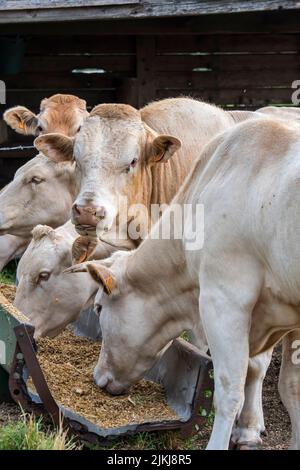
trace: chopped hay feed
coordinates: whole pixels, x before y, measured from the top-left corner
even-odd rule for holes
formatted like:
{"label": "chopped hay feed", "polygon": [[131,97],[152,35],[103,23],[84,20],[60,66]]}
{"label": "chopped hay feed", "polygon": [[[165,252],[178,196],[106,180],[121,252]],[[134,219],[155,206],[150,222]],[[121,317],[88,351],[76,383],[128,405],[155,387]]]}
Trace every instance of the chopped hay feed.
{"label": "chopped hay feed", "polygon": [[38,344],[38,358],[52,394],[57,402],[67,408],[72,410],[102,428],[111,428],[123,426],[132,423],[139,423],[178,419],[177,415],[167,406],[164,390],[160,385],[150,381],[142,380],[132,388],[129,396],[111,396],[97,386],[94,381],[92,373],[98,359],[101,345],[85,338],[75,336],[71,331],[66,330],[54,339],[46,338],[41,339]]}

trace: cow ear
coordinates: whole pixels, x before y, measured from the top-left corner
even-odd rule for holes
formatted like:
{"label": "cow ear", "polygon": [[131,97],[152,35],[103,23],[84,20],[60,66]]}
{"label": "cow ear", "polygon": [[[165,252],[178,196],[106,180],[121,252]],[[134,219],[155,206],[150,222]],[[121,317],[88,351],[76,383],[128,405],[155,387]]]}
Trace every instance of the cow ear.
{"label": "cow ear", "polygon": [[173,136],[167,135],[160,135],[155,137],[152,143],[151,148],[151,154],[149,160],[150,163],[155,163],[159,162],[159,163],[168,161],[171,156],[181,147],[181,141],[177,138]]}
{"label": "cow ear", "polygon": [[18,133],[26,135],[36,135],[37,128],[38,124],[38,119],[36,115],[31,111],[25,107],[21,106],[16,106],[5,111],[3,118],[8,125]]}
{"label": "cow ear", "polygon": [[75,264],[84,262],[91,258],[95,251],[98,243],[98,239],[97,238],[93,238],[86,236],[79,236],[74,242],[72,246],[72,262]]}
{"label": "cow ear", "polygon": [[114,278],[110,270],[102,265],[98,265],[93,263],[87,263],[87,267],[88,271],[94,280],[99,284],[103,285],[104,291],[107,295],[110,295],[116,287]]}
{"label": "cow ear", "polygon": [[42,153],[52,160],[56,162],[64,162],[73,160],[73,155],[74,139],[59,133],[48,133],[50,134],[45,134],[38,137],[34,140],[34,144],[38,151]]}

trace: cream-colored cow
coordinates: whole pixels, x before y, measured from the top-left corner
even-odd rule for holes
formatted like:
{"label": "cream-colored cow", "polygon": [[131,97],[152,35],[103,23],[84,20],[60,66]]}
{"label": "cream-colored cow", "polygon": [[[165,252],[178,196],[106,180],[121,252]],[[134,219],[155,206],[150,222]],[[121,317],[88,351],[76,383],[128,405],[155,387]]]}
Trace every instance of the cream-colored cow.
{"label": "cream-colored cow", "polygon": [[[0,192],[0,233],[5,235],[0,237],[0,270],[12,259],[22,254],[30,240],[30,232],[36,224],[43,223],[56,227],[62,224],[69,218],[71,205],[76,194],[72,188],[71,193],[71,200],[67,202],[64,192],[69,193],[72,176],[74,169],[71,165],[50,165],[45,158],[36,157],[18,169],[13,181]],[[69,136],[74,136],[79,130],[84,120],[88,115],[85,101],[73,95],[58,94],[42,100],[39,115],[22,106],[16,106],[5,111],[3,118],[7,125],[20,134],[37,136],[49,132],[59,132]],[[64,178],[62,189],[57,188]],[[62,179],[62,170],[64,168],[65,177]]]}
{"label": "cream-colored cow", "polygon": [[[128,190],[137,203],[140,193],[133,183],[143,181],[149,184],[149,189],[143,188],[145,193],[150,195],[146,198],[154,202],[166,202],[179,188],[184,175],[180,168],[181,161],[186,174],[190,169],[192,158],[196,157],[199,151],[212,135],[235,124],[237,120],[249,118],[249,113],[235,113],[229,114],[212,106],[187,99],[175,99],[152,104],[145,108],[146,128],[142,123],[137,111],[120,105],[104,107],[106,113],[115,113],[110,118],[104,117],[104,127],[111,128],[113,137],[110,141],[114,149],[118,141],[123,146],[116,157],[130,153],[126,147],[127,143],[118,126],[125,125],[127,119],[133,128],[142,129],[141,139],[150,133],[149,125],[159,133],[159,125],[164,133],[181,135],[181,150],[164,165],[152,162],[151,166],[146,156],[153,150],[153,142],[141,149],[141,160],[139,164],[117,179],[126,178],[129,186]],[[36,334],[42,336],[58,328],[60,319],[63,319],[62,328],[68,317],[70,322],[74,317],[75,308],[72,302],[73,294],[76,298],[76,306],[79,302],[78,298],[82,297],[82,305],[86,302],[85,293],[74,289],[73,285],[63,274],[61,260],[70,259],[69,247],[60,242],[60,237],[55,236],[54,230],[49,238],[47,228],[45,232],[39,229],[41,235],[37,244],[35,237],[20,263],[18,273],[20,280],[16,298],[17,306],[29,315],[33,323],[37,325]],[[59,136],[41,136],[38,144],[53,159],[67,161],[65,153],[69,140]],[[83,141],[89,137],[92,141],[99,124],[99,114],[93,117],[84,131]],[[253,380],[258,379],[257,389],[253,390],[252,382],[249,380],[249,390],[260,402],[262,375],[258,369],[251,376]],[[87,238],[79,240],[84,242],[83,250],[76,250],[76,258],[87,257],[93,251],[94,246],[87,246]],[[259,434],[264,428],[262,411],[260,404],[255,431],[255,442],[260,439]],[[63,308],[48,299],[55,299],[63,287],[68,304],[64,301]],[[193,330],[199,345],[203,346],[204,335],[200,323],[196,329],[195,324]],[[104,244],[105,252],[95,255],[102,257],[107,256],[117,248],[115,244]],[[38,279],[38,273],[42,274],[43,290],[34,280]],[[240,429],[237,440],[246,439]],[[127,250],[138,244],[134,241],[131,246],[128,239]],[[117,163],[112,159],[110,163],[113,170]],[[42,321],[37,317],[43,309]],[[247,433],[247,440],[251,441],[252,436]],[[244,422],[243,426],[248,429],[248,423]],[[142,175],[150,174],[148,180]],[[172,142],[179,141],[177,136]],[[45,261],[48,265],[45,272]],[[157,173],[153,172],[157,165]],[[197,310],[197,294],[195,306]],[[130,115],[126,118],[125,111]],[[73,162],[71,154],[69,160]],[[171,161],[176,157],[173,165]],[[160,178],[153,178],[158,174]],[[167,188],[163,187],[168,182]],[[113,131],[116,124],[116,132]],[[79,171],[83,172],[82,166]],[[198,123],[196,117],[200,118]]]}
{"label": "cream-colored cow", "polygon": [[[292,448],[300,449],[300,364],[294,349],[299,348],[300,328],[300,259],[299,244],[300,222],[300,130],[298,125],[270,119],[262,119],[241,124],[214,139],[206,148],[170,208],[165,211],[148,239],[136,250],[130,253],[118,252],[106,261],[92,262],[71,268],[71,272],[87,271],[101,286],[95,300],[98,311],[102,308],[100,319],[103,340],[100,358],[94,372],[94,377],[98,385],[113,393],[122,393],[143,376],[170,340],[180,335],[183,330],[192,328],[202,319],[214,365],[215,391],[215,421],[208,449],[227,449],[234,423],[244,401],[244,392],[249,360],[269,351],[283,338],[284,350],[279,388],[282,399],[291,417],[293,434]],[[181,240],[157,240],[156,236],[175,204],[205,205],[205,238],[203,248],[194,250],[188,248],[192,233],[190,219],[185,219]],[[198,292],[198,309],[189,308],[195,301],[195,291]]]}
{"label": "cream-colored cow", "polygon": [[25,107],[21,106],[16,106],[9,109],[4,112],[3,118],[10,127],[20,134],[37,136],[38,135],[51,132],[58,132],[68,136],[74,136],[79,130],[84,120],[88,115],[85,101],[73,95],[57,94],[42,100],[40,106],[40,112],[36,114]]}

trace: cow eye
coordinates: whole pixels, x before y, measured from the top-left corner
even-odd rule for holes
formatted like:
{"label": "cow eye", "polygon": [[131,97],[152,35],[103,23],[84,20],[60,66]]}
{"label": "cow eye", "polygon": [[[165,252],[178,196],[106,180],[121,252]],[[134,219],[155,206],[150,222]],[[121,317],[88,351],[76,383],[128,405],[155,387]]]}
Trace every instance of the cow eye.
{"label": "cow eye", "polygon": [[36,184],[40,184],[43,180],[42,178],[35,176],[33,178],[32,176],[30,183]]}
{"label": "cow eye", "polygon": [[38,127],[37,125],[37,131],[39,132],[43,132],[43,128],[39,125]]}
{"label": "cow eye", "polygon": [[126,167],[125,172],[128,173],[135,167],[137,162],[137,158],[134,158],[131,162],[129,166]]}
{"label": "cow eye", "polygon": [[39,273],[37,281],[37,284],[40,284],[41,281],[47,281],[50,277],[50,273],[46,271],[43,271]]}
{"label": "cow eye", "polygon": [[77,130],[76,132],[78,133],[81,129],[81,125],[80,125]]}

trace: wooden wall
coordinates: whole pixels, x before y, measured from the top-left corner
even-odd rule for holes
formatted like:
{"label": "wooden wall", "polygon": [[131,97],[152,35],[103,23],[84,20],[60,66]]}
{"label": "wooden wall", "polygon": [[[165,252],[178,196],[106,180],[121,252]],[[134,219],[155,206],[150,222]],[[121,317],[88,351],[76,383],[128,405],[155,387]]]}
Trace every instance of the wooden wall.
{"label": "wooden wall", "polygon": [[[25,42],[25,54],[21,72],[15,75],[0,75],[0,79],[5,81],[7,89],[7,103],[0,106],[0,116],[6,108],[19,104],[38,112],[41,99],[56,93],[72,93],[86,99],[90,108],[101,102],[126,102],[139,107],[152,100],[175,96],[186,95],[199,98],[228,108],[253,109],[269,104],[280,105],[291,105],[291,83],[300,78],[300,32],[277,32],[243,33],[237,32],[194,34],[165,34],[161,31],[156,31],[152,34],[120,34],[101,34],[101,28],[96,34],[80,33],[78,26],[75,34],[64,35],[62,29],[57,37],[53,33],[23,34]],[[26,152],[0,152],[0,184],[10,179],[15,169],[24,159],[32,156],[34,152],[30,150]],[[0,147],[14,147],[20,144],[29,145],[33,140],[9,131],[7,141],[0,143]],[[94,69],[94,73],[79,73],[85,69]],[[15,163],[7,161],[15,158]],[[55,29],[55,24],[50,26]]]}

